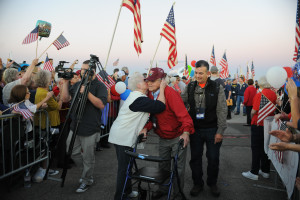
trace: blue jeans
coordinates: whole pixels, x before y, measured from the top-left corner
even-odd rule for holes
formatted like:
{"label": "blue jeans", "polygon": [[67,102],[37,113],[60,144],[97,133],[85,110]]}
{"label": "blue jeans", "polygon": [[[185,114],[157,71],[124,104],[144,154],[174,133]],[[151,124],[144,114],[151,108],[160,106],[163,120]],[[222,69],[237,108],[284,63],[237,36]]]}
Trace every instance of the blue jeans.
{"label": "blue jeans", "polygon": [[208,161],[207,170],[207,185],[210,186],[216,185],[218,176],[219,168],[219,161],[220,149],[222,142],[214,144],[217,128],[208,128],[206,129],[196,129],[194,134],[191,134],[190,138],[191,156],[190,165],[192,172],[192,178],[195,185],[204,185],[203,177],[202,160],[203,151],[204,143],[206,143],[206,156]]}
{"label": "blue jeans", "polygon": [[[237,109],[237,113],[240,113],[240,103],[241,105],[244,101],[244,96],[242,96],[238,95],[237,97],[237,101],[236,105]],[[243,114],[246,114],[246,108],[247,107],[243,106]]]}

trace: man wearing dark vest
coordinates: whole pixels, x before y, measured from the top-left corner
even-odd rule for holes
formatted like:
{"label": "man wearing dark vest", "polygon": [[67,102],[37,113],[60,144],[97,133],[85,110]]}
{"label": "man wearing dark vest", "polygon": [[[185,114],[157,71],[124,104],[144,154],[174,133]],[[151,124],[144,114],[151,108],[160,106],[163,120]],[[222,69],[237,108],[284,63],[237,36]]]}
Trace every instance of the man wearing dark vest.
{"label": "man wearing dark vest", "polygon": [[223,86],[220,85],[214,81],[210,80],[209,75],[210,75],[208,62],[201,60],[195,64],[195,77],[196,81],[190,82],[182,96],[183,100],[189,109],[189,113],[193,121],[195,129],[195,133],[190,136],[191,154],[190,166],[192,171],[192,177],[194,185],[190,192],[191,196],[197,196],[203,190],[204,182],[202,178],[203,174],[202,165],[202,159],[204,143],[206,143],[206,147],[207,151],[206,156],[208,161],[207,172],[207,184],[210,188],[212,194],[217,197],[220,195],[220,191],[217,185],[217,181],[219,169],[219,154],[224,132],[227,126],[226,123],[227,107],[224,90]]}

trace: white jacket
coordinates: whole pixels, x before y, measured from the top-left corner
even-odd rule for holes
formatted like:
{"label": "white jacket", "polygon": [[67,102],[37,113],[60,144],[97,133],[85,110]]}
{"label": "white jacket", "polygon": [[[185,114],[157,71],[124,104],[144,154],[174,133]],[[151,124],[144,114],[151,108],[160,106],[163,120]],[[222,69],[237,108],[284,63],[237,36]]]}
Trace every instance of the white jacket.
{"label": "white jacket", "polygon": [[134,112],[129,109],[129,106],[139,97],[147,97],[146,95],[138,91],[134,91],[130,93],[130,94],[119,111],[118,116],[112,125],[111,129],[110,130],[109,137],[108,141],[111,143],[123,146],[133,147],[134,144],[137,138],[138,134],[144,127],[147,122],[148,119],[150,114],[145,112]]}

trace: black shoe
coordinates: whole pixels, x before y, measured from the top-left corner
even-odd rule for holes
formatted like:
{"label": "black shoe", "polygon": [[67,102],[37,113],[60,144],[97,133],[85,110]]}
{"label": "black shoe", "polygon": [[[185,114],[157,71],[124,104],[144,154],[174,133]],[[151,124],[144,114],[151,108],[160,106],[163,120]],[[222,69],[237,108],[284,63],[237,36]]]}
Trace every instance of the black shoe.
{"label": "black shoe", "polygon": [[234,113],[234,115],[239,115],[241,113],[236,113],[238,112]]}
{"label": "black shoe", "polygon": [[107,143],[103,143],[105,144],[101,144],[99,145],[103,148],[110,148],[110,145]]}
{"label": "black shoe", "polygon": [[243,126],[251,126],[251,124],[243,124]]}
{"label": "black shoe", "polygon": [[243,116],[244,116],[248,115],[244,113]]}
{"label": "black shoe", "polygon": [[194,185],[190,192],[190,195],[196,197],[194,196],[198,196],[201,191],[203,191],[203,185]]}
{"label": "black shoe", "polygon": [[227,115],[227,120],[230,120],[232,118],[228,116]]}
{"label": "black shoe", "polygon": [[212,185],[214,186],[210,186],[210,190],[213,196],[218,197],[220,196],[220,191],[217,185]]}
{"label": "black shoe", "polygon": [[153,200],[158,199],[159,199],[164,196],[168,194],[167,193],[159,190],[155,192],[153,192],[152,197]]}

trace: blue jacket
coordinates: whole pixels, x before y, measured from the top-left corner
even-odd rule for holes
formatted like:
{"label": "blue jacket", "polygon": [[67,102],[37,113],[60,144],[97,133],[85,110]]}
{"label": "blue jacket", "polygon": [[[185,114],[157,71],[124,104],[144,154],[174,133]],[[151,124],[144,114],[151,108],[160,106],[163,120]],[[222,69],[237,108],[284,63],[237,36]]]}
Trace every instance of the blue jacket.
{"label": "blue jacket", "polygon": [[244,96],[244,93],[246,89],[248,86],[246,83],[241,84],[243,85],[239,84],[238,83],[237,90],[237,95],[242,96]]}

